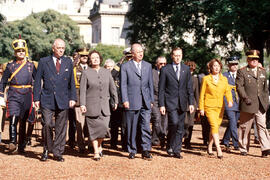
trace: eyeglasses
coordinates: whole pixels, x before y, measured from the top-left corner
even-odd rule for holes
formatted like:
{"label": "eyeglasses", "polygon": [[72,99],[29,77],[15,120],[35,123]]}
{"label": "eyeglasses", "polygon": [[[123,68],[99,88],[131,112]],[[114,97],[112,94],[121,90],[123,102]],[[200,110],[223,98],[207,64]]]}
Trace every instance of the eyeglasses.
{"label": "eyeglasses", "polygon": [[160,65],[166,65],[166,63],[157,63]]}

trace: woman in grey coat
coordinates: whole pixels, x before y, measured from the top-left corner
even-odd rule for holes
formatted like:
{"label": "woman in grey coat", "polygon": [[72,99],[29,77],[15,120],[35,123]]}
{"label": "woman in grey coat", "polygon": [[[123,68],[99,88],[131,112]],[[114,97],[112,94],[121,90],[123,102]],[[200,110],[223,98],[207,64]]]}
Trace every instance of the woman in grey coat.
{"label": "woman in grey coat", "polygon": [[88,127],[90,139],[92,142],[94,149],[94,160],[100,160],[100,157],[102,157],[102,142],[104,138],[109,136],[109,126],[108,128],[111,113],[110,112],[110,108],[109,101],[111,97],[115,103],[114,110],[117,108],[118,100],[116,88],[112,77],[110,71],[100,66],[102,62],[102,58],[99,52],[94,50],[89,53],[89,64],[91,68],[86,69],[82,74],[80,85],[80,104],[82,112],[86,115],[86,122]]}

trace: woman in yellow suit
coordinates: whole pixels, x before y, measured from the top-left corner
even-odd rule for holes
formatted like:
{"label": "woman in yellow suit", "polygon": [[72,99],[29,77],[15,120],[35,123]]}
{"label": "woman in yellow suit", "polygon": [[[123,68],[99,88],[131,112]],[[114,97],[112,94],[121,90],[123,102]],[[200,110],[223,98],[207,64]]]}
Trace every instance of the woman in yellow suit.
{"label": "woman in yellow suit", "polygon": [[220,147],[219,140],[219,135],[218,130],[223,118],[224,108],[224,102],[223,98],[224,94],[228,102],[228,106],[232,108],[233,102],[232,97],[231,90],[226,77],[221,74],[222,64],[218,59],[213,59],[208,63],[208,67],[210,74],[204,77],[202,83],[201,87],[199,105],[200,113],[203,117],[205,114],[210,124],[211,130],[209,140],[208,149],[207,151],[209,155],[213,156],[213,149],[212,151],[213,142],[215,143],[217,150],[217,157],[222,159],[222,151]]}

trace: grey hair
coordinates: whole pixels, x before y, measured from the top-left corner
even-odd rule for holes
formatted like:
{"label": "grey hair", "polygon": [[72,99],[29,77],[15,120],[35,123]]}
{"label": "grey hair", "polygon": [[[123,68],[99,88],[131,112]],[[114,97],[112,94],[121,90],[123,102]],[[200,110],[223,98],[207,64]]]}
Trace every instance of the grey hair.
{"label": "grey hair", "polygon": [[167,61],[165,56],[159,56],[156,60],[156,65],[158,63],[159,59],[165,59]]}
{"label": "grey hair", "polygon": [[114,61],[111,59],[107,59],[104,63],[105,68],[108,63],[112,63],[114,67],[115,65],[115,61]]}

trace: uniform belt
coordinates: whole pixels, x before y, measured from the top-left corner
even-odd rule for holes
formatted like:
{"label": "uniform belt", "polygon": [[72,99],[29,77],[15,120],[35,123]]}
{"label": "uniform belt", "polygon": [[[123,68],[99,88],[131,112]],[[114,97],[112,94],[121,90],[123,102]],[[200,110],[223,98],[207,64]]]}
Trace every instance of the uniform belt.
{"label": "uniform belt", "polygon": [[33,86],[31,85],[10,85],[10,87],[19,88],[20,89],[27,88],[31,88]]}

